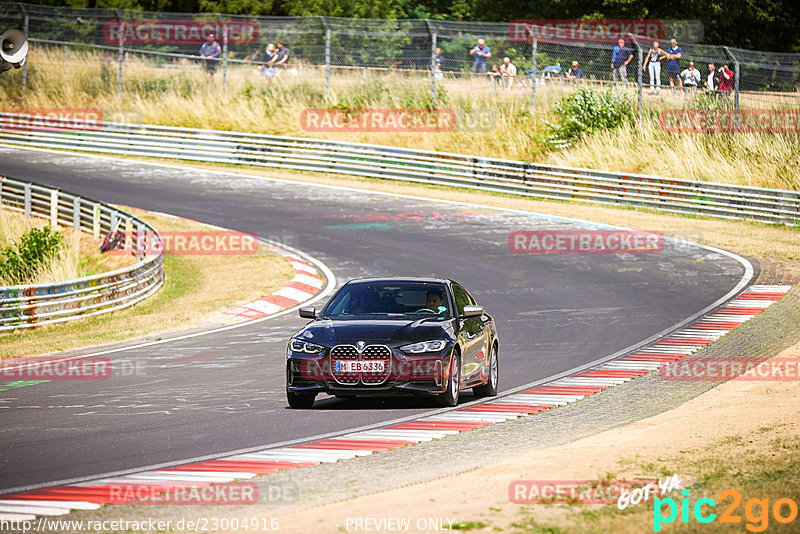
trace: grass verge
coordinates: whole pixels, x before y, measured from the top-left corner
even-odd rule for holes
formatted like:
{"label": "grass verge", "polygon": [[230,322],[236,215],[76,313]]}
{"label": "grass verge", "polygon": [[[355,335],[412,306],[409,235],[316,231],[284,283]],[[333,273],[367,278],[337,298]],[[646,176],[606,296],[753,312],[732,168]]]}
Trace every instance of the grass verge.
{"label": "grass verge", "polygon": [[[276,254],[262,249],[254,255],[166,255],[164,263],[165,283],[157,293],[132,307],[109,314],[89,317],[61,324],[45,325],[32,329],[22,329],[0,334],[0,359],[62,351],[87,346],[118,341],[199,324],[213,315],[237,304],[252,301],[279,289],[293,276],[295,271],[288,262]],[[136,213],[160,231],[209,231],[206,227],[193,222],[152,214]]]}

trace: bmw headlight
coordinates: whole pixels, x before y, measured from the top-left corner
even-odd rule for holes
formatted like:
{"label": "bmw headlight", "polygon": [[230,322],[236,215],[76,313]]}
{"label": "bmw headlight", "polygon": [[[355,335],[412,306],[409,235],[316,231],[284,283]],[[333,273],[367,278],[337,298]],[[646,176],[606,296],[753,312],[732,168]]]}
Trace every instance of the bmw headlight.
{"label": "bmw headlight", "polygon": [[320,345],[295,338],[290,341],[289,346],[291,351],[295,352],[311,354],[318,354],[323,353],[324,347]]}
{"label": "bmw headlight", "polygon": [[429,352],[438,352],[445,348],[447,344],[447,340],[430,340],[411,344],[400,347],[402,351],[415,354]]}

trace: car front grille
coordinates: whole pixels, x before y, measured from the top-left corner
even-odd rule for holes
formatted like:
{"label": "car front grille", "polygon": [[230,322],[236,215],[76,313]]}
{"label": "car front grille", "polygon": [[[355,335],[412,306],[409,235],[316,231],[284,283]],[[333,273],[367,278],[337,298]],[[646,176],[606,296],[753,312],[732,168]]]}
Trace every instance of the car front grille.
{"label": "car front grille", "polygon": [[[330,351],[330,367],[332,376],[338,384],[343,385],[355,386],[360,384],[367,385],[379,385],[385,382],[389,375],[391,367],[391,351],[386,345],[367,345],[360,353],[354,345],[337,345]],[[349,372],[337,371],[336,361],[384,361],[384,372]]]}

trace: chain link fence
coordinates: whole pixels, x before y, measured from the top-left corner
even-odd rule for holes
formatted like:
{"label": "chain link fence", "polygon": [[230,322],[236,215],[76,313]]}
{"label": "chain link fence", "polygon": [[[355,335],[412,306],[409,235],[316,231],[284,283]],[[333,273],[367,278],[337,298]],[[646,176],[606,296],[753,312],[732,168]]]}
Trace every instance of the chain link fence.
{"label": "chain link fence", "polygon": [[[170,13],[0,3],[0,29],[18,28],[25,32],[35,49],[48,53],[36,57],[37,66],[59,69],[84,68],[88,63],[96,67],[103,90],[125,91],[134,76],[147,72],[148,84],[177,73],[203,73],[218,82],[218,91],[240,90],[249,83],[301,83],[322,90],[326,99],[334,88],[340,94],[391,75],[409,89],[430,91],[432,104],[442,90],[485,98],[521,98],[535,103],[537,92],[547,87],[568,89],[576,83],[619,86],[635,94],[640,112],[644,103],[663,108],[696,106],[703,96],[711,62],[718,68],[727,63],[734,74],[731,89],[712,96],[730,103],[730,108],[797,106],[800,102],[800,54],[771,53],[681,42],[680,72],[686,70],[692,60],[700,74],[699,88],[669,87],[667,60],[662,61],[658,82],[651,87],[646,61],[654,35],[623,34],[632,56],[625,79],[614,83],[612,71],[613,38],[588,40],[553,34],[534,24],[413,20],[349,19],[328,17],[254,17],[218,14]],[[698,35],[696,24],[670,20],[661,27],[661,49],[669,47],[668,37],[676,34],[688,40]],[[28,64],[22,72],[22,95],[28,87]],[[218,46],[202,47],[211,33]]]}

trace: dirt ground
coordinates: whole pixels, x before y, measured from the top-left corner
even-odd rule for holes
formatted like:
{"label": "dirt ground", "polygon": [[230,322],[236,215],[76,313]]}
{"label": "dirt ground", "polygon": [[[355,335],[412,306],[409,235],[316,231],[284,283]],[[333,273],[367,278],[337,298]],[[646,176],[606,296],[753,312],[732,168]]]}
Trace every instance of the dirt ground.
{"label": "dirt ground", "polygon": [[[522,514],[535,514],[537,521],[561,524],[563,515],[561,507],[541,505],[517,505],[509,501],[509,484],[515,480],[564,481],[598,480],[613,475],[616,480],[630,480],[642,476],[642,463],[669,457],[680,457],[688,464],[701,460],[709,449],[727,441],[750,440],[748,447],[758,454],[771,455],[770,434],[788,439],[800,436],[800,382],[796,381],[733,381],[725,383],[677,408],[629,425],[561,446],[536,451],[453,476],[329,504],[279,518],[281,532],[397,532],[396,523],[383,522],[383,530],[376,522],[393,518],[410,520],[410,532],[438,531],[436,520],[441,520],[446,529],[449,520],[482,532],[516,530]],[[781,353],[778,357],[800,358],[800,342]],[[671,468],[686,485],[692,479],[681,472],[681,465],[672,464]],[[634,524],[629,526],[631,532],[650,530],[652,525]],[[761,438],[747,440],[760,429]]]}

